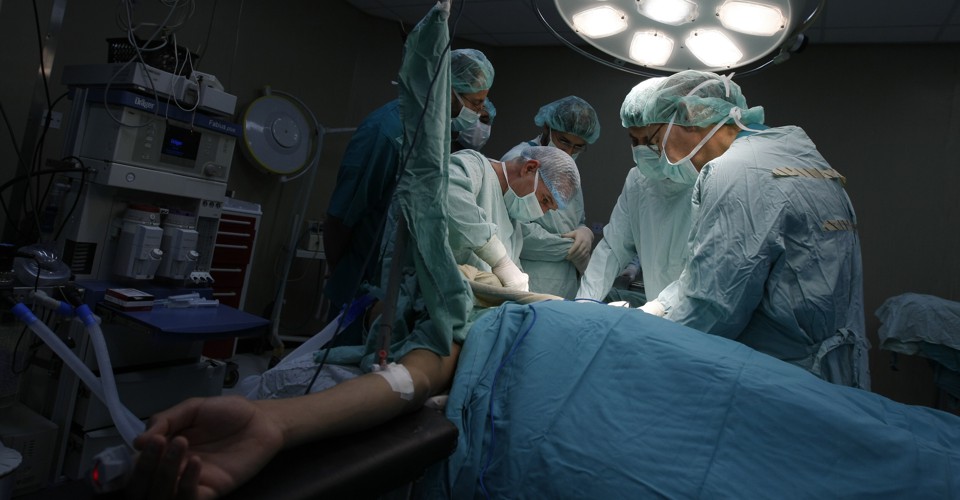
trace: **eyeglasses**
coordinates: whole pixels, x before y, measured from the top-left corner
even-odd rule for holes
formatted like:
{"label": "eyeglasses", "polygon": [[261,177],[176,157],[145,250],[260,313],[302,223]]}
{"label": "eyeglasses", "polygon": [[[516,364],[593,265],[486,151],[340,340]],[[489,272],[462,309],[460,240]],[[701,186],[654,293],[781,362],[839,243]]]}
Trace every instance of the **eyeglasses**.
{"label": "eyeglasses", "polygon": [[647,143],[646,145],[648,148],[659,156],[662,154],[662,149],[660,145],[652,143],[651,140],[656,137],[660,130],[665,124],[661,123],[659,127],[657,127],[651,135],[647,137]]}
{"label": "eyeglasses", "polygon": [[453,92],[458,99],[462,105],[467,106],[472,110],[478,113],[482,112],[485,106],[485,98],[477,99],[479,98],[469,98],[456,92]]}
{"label": "eyeglasses", "polygon": [[571,141],[556,131],[551,131],[553,137],[559,145],[563,148],[569,149],[573,152],[580,152],[586,148],[587,144],[576,144]]}

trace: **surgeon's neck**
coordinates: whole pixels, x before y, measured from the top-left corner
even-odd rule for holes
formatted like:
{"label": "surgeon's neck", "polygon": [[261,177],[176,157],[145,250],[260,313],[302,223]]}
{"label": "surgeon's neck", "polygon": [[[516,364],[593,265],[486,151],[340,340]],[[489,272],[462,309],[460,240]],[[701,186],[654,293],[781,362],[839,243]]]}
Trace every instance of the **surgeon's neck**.
{"label": "surgeon's neck", "polygon": [[507,164],[504,162],[490,160],[491,167],[497,175],[501,188],[502,195],[506,193],[508,185],[507,184],[506,174]]}

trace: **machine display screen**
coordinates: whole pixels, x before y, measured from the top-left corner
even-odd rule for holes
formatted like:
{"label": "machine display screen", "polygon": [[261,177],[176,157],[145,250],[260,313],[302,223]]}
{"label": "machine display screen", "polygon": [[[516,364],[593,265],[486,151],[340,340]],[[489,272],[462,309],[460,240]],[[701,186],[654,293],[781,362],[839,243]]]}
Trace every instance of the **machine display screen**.
{"label": "machine display screen", "polygon": [[201,138],[201,133],[167,123],[161,153],[175,157],[192,160],[196,160]]}

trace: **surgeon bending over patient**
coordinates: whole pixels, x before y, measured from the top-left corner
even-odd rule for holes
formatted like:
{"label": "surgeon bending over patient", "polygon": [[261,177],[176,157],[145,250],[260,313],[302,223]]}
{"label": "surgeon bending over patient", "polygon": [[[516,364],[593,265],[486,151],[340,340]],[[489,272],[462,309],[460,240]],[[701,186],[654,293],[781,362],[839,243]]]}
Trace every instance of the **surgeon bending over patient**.
{"label": "surgeon bending over patient", "polygon": [[711,73],[687,70],[676,74],[644,89],[634,102],[639,119],[628,130],[635,149],[656,159],[664,171],[671,171],[678,177],[695,179],[692,197],[692,225],[685,264],[679,277],[640,309],[702,331],[734,339],[764,353],[799,366],[830,382],[869,389],[869,380],[863,306],[862,265],[854,209],[844,189],[844,178],[827,163],[805,132],[796,126],[764,127],[762,107],[749,108],[739,86],[726,77]]}
{"label": "surgeon bending over patient", "polygon": [[[452,379],[461,344],[454,342],[447,357],[419,347],[408,352],[387,372],[371,372],[349,380],[324,391],[292,398],[251,401],[237,396],[190,399],[154,416],[145,432],[134,443],[141,452],[133,477],[126,491],[128,498],[214,498],[233,490],[253,476],[283,448],[367,428],[421,407],[426,399],[447,388]],[[525,289],[528,280],[516,264],[520,249],[516,245],[521,239],[514,216],[539,214],[565,206],[580,190],[580,179],[573,158],[556,148],[535,146],[524,149],[520,156],[504,162],[490,160],[470,149],[451,155],[450,181],[451,191],[447,201],[450,246],[459,264],[472,263],[491,269],[508,288]]]}

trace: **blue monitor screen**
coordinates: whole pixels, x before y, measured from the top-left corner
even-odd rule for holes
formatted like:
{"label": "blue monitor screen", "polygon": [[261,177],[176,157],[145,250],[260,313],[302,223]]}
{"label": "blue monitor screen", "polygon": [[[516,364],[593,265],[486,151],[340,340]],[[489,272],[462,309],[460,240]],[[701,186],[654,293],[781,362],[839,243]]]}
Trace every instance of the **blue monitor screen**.
{"label": "blue monitor screen", "polygon": [[201,133],[167,123],[161,151],[162,154],[169,155],[174,157],[195,160],[197,156],[201,138]]}

